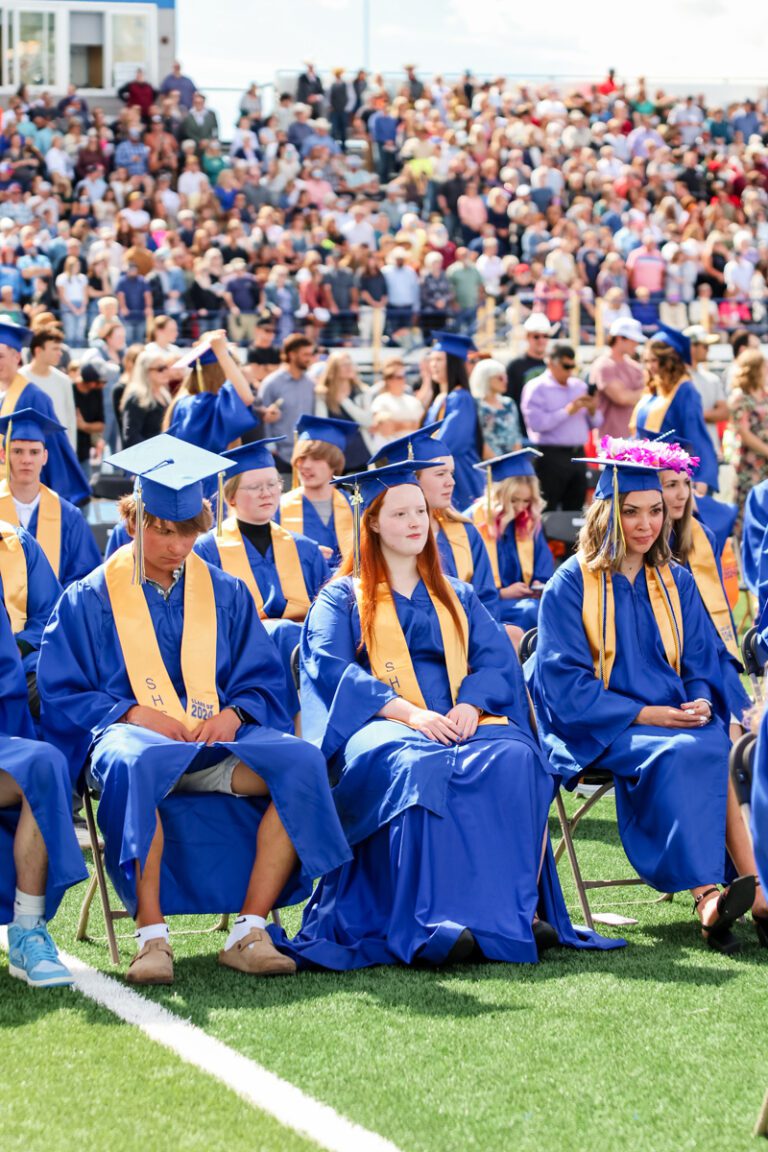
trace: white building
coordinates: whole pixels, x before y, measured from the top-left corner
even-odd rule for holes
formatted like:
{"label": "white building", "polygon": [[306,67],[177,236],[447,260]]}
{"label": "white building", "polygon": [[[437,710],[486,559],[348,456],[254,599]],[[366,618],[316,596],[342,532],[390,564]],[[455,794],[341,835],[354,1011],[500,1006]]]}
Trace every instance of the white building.
{"label": "white building", "polygon": [[150,83],[158,85],[170,70],[175,51],[175,0],[42,0],[0,0],[0,93],[9,94],[25,83],[32,89],[47,89],[54,93],[65,93],[68,83],[74,83],[85,97],[110,97],[123,83],[134,78],[137,68],[143,68]]}

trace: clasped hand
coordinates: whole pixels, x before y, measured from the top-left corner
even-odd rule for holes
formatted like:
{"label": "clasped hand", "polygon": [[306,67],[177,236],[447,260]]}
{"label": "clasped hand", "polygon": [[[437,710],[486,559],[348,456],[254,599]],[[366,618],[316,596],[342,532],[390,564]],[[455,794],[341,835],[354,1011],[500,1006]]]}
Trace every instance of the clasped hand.
{"label": "clasped hand", "polygon": [[446,715],[431,710],[414,707],[407,722],[412,728],[423,733],[430,740],[446,745],[461,742],[470,738],[477,730],[479,719],[479,712],[474,706],[464,703],[456,704]]}
{"label": "clasped hand", "polygon": [[187,728],[181,721],[147,706],[135,705],[124,715],[124,721],[133,725],[142,727],[179,742],[203,743],[209,745],[218,742],[228,742],[233,741],[241,724],[240,720],[231,708],[226,708],[217,714],[202,722],[192,729]]}
{"label": "clasped hand", "polygon": [[685,729],[698,728],[707,724],[712,719],[712,708],[708,701],[701,699],[682,703],[679,708],[671,706],[646,706],[642,708],[635,718],[635,724],[670,728]]}

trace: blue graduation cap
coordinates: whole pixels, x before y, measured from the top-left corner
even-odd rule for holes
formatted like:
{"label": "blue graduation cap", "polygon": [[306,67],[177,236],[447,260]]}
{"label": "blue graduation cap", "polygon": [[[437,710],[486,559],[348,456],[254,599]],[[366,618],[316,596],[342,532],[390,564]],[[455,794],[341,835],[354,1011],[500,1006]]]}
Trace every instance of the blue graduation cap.
{"label": "blue graduation cap", "polygon": [[45,443],[47,435],[56,432],[66,431],[65,427],[57,420],[51,418],[33,408],[27,407],[0,418],[0,434],[6,441],[13,440],[35,441]]}
{"label": "blue graduation cap", "polygon": [[6,322],[0,322],[0,344],[10,347],[19,352],[25,347],[32,334],[29,328]]}
{"label": "blue graduation cap", "polygon": [[477,350],[472,338],[461,334],[442,331],[434,331],[433,336],[434,342],[432,346],[433,350],[440,351],[466,361],[469,353]]}
{"label": "blue graduation cap", "polygon": [[391,488],[407,485],[420,486],[415,472],[437,466],[433,461],[419,459],[391,464],[380,468],[339,477],[333,479],[332,484],[339,486],[351,486],[353,490],[351,499],[353,514],[353,522],[354,576],[360,576],[360,519],[362,512],[368,508],[377,496]]}
{"label": "blue graduation cap", "polygon": [[228,473],[229,479],[246,471],[276,466],[274,454],[270,451],[268,446],[286,440],[286,435],[276,437],[266,438],[239,446],[239,447],[222,452],[222,456],[229,460],[233,465]]}
{"label": "blue graduation cap", "polygon": [[664,324],[660,323],[658,331],[654,333],[651,338],[651,342],[659,342],[667,344],[681,357],[685,364],[691,364],[691,340],[681,332]]}
{"label": "blue graduation cap", "polygon": [[543,456],[541,452],[533,448],[528,447],[490,459],[482,461],[472,466],[478,470],[490,475],[492,480],[496,482],[519,476],[536,476],[533,464],[534,459]]}
{"label": "blue graduation cap", "polygon": [[211,476],[221,476],[233,468],[232,461],[164,433],[106,458],[106,462],[137,477],[135,493],[141,497],[145,510],[156,518],[178,523],[199,515],[203,508],[204,493],[203,482]]}
{"label": "blue graduation cap", "polygon": [[360,426],[354,421],[332,418],[326,418],[309,415],[302,415],[296,423],[297,440],[306,440],[321,441],[335,446],[344,454],[349,441]]}
{"label": "blue graduation cap", "polygon": [[368,461],[369,465],[379,465],[385,461],[387,465],[412,461],[416,455],[423,460],[431,460],[445,457],[450,454],[444,442],[436,438],[434,434],[441,427],[442,421],[438,421],[420,428],[385,444]]}
{"label": "blue graduation cap", "polygon": [[658,469],[647,464],[626,460],[614,460],[606,457],[588,458],[574,458],[572,462],[579,462],[602,468],[594,495],[594,499],[612,499],[615,495],[636,491],[662,491]]}
{"label": "blue graduation cap", "polygon": [[203,340],[198,344],[187,350],[172,366],[175,369],[180,369],[210,365],[218,362],[215,354],[212,349],[208,340]]}

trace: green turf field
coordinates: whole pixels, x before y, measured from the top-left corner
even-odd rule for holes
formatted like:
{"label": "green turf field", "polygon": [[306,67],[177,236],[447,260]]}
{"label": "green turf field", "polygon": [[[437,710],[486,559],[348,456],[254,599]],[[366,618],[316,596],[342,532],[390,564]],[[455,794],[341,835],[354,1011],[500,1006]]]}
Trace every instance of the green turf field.
{"label": "green turf field", "polygon": [[[660,1152],[720,1148],[735,1152],[755,1147],[750,1134],[768,1081],[765,1035],[767,958],[749,925],[736,927],[747,947],[736,961],[718,957],[700,941],[688,896],[658,905],[643,888],[596,894],[593,906],[631,911],[641,922],[625,931],[631,947],[611,953],[552,951],[539,966],[482,965],[435,973],[382,968],[343,976],[314,974],[258,983],[216,967],[220,934],[176,936],[176,985],[143,993],[407,1152],[638,1149]],[[120,1021],[72,992],[34,993],[9,980],[0,958],[0,1023],[4,1054],[0,1093],[4,1148],[65,1152],[93,1145],[106,1152],[138,1145],[157,1146],[157,1124],[162,1124],[165,1148],[297,1151],[313,1147]],[[585,874],[626,874],[627,866],[618,847],[612,801],[604,801],[579,833]],[[104,943],[73,943],[79,891],[71,894],[53,927],[61,945],[96,967],[111,971]],[[94,905],[92,930],[102,932],[100,910]],[[294,911],[283,918],[290,931],[299,921]],[[176,921],[176,926],[201,927],[201,920]],[[128,959],[134,947],[126,938],[122,952]],[[574,893],[563,869],[566,897]]]}

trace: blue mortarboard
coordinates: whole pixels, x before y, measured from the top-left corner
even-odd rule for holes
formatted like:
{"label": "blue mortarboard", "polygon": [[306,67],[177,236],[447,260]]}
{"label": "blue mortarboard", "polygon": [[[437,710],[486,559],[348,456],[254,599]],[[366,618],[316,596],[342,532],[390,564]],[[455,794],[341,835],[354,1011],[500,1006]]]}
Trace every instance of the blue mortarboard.
{"label": "blue mortarboard", "polygon": [[477,350],[472,338],[461,334],[442,331],[435,331],[432,336],[434,341],[432,348],[436,351],[441,351],[465,361],[470,352]]}
{"label": "blue mortarboard", "polygon": [[12,324],[5,322],[0,322],[0,343],[21,352],[26,345],[32,334],[28,328],[18,325]]}
{"label": "blue mortarboard", "polygon": [[536,476],[533,460],[543,454],[534,448],[524,448],[519,450],[477,463],[473,467],[482,472],[490,471],[492,480],[496,482],[519,476]]}
{"label": "blue mortarboard", "polygon": [[136,476],[140,481],[140,490],[145,510],[157,519],[178,522],[195,517],[202,511],[204,495],[203,482],[210,477],[228,472],[233,466],[231,460],[192,445],[168,434],[162,434],[106,458],[106,462]]}
{"label": "blue mortarboard", "polygon": [[298,440],[314,440],[328,443],[345,452],[350,439],[360,426],[354,421],[308,415],[302,415],[296,423],[296,431]]}
{"label": "blue mortarboard", "polygon": [[598,458],[575,458],[573,462],[579,462],[602,468],[594,495],[594,499],[612,499],[616,491],[620,494],[636,491],[662,491],[658,470],[645,464],[639,464],[633,461],[618,461],[599,456]]}
{"label": "blue mortarboard", "polygon": [[198,365],[205,366],[218,362],[216,356],[207,340],[204,340],[186,351],[172,366],[175,369],[181,369],[194,367]]}
{"label": "blue mortarboard", "polygon": [[282,435],[275,437],[267,438],[242,445],[224,452],[221,455],[231,462],[232,466],[228,474],[229,478],[250,470],[275,467],[275,456],[267,446],[286,440],[286,436]]}
{"label": "blue mortarboard", "polygon": [[46,442],[46,437],[52,433],[66,431],[65,427],[59,421],[55,420],[32,408],[24,408],[4,417],[0,417],[0,436],[6,438],[10,428],[10,440],[20,440]]}
{"label": "blue mortarboard", "polygon": [[387,443],[372,456],[368,463],[378,465],[385,460],[387,465],[408,462],[417,456],[422,460],[434,460],[451,454],[445,443],[434,437],[436,432],[441,426],[441,420],[418,429]]}
{"label": "blue mortarboard", "polygon": [[351,486],[362,499],[359,505],[361,510],[365,510],[379,494],[391,488],[403,485],[412,484],[418,486],[417,471],[436,466],[433,461],[419,459],[390,464],[380,468],[336,478],[331,482],[337,486]]}
{"label": "blue mortarboard", "polygon": [[690,364],[691,360],[691,340],[681,332],[664,324],[660,323],[658,331],[653,334],[651,338],[651,342],[662,342],[672,347],[686,364]]}

